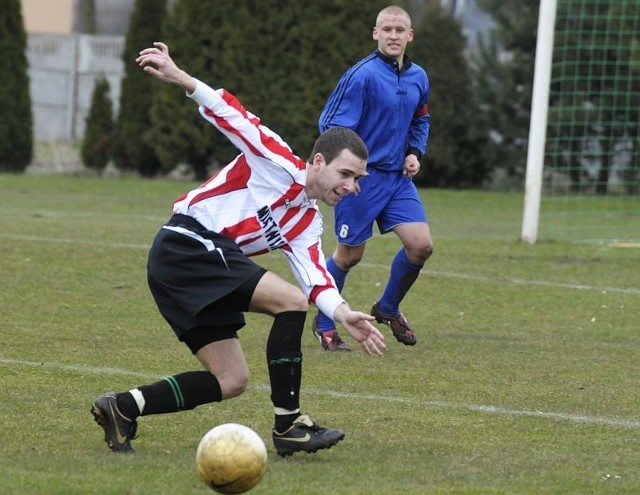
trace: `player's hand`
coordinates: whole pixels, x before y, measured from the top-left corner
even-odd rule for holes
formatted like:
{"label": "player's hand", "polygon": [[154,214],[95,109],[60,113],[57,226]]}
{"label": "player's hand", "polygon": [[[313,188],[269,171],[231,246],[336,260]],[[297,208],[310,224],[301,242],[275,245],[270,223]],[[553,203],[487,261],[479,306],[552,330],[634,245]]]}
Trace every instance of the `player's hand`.
{"label": "player's hand", "polygon": [[380,331],[370,323],[375,318],[365,313],[357,311],[348,311],[341,322],[344,327],[347,331],[360,345],[362,349],[366,354],[371,355],[382,356],[386,346],[384,337]]}
{"label": "player's hand", "polygon": [[183,87],[187,92],[192,93],[195,89],[196,84],[194,79],[177,66],[170,56],[168,46],[161,42],[154,42],[152,48],[147,48],[141,51],[135,61],[143,68],[143,70],[147,73],[165,82],[176,84]]}
{"label": "player's hand", "polygon": [[405,157],[404,164],[403,175],[404,175],[410,178],[414,177],[418,173],[420,169],[420,162],[417,157],[412,152]]}

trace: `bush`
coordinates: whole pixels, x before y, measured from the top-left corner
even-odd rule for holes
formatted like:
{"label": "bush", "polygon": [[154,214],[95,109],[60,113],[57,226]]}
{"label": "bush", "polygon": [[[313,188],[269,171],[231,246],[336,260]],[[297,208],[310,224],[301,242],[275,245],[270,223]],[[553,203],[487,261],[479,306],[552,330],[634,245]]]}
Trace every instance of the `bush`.
{"label": "bush", "polygon": [[114,129],[112,101],[109,94],[110,90],[110,85],[106,78],[100,76],[95,82],[90,109],[86,119],[85,133],[81,149],[81,156],[83,164],[87,167],[102,173],[109,160],[111,144]]}

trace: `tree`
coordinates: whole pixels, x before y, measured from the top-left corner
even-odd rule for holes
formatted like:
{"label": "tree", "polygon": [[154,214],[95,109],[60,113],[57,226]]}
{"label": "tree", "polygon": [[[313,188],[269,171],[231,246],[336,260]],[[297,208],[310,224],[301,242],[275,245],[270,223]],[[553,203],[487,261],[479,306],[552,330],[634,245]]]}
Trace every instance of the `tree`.
{"label": "tree", "polygon": [[161,163],[156,153],[144,137],[147,130],[151,126],[150,109],[154,95],[162,83],[150,77],[142,71],[135,61],[139,52],[161,38],[162,21],[166,12],[166,0],[137,0],[130,18],[122,57],[125,69],[121,90],[120,102],[113,145],[113,157],[116,166],[123,170],[136,170],[143,176],[155,176],[161,169]]}
{"label": "tree", "polygon": [[482,156],[493,169],[494,176],[505,176],[509,185],[521,187],[526,169],[526,161],[537,31],[539,0],[503,1],[505,0],[477,0],[478,6],[492,16],[496,22],[496,27],[492,32],[489,40],[481,40],[479,52],[473,57],[472,70],[472,78],[474,82],[474,92],[480,104],[480,110],[476,118],[486,130],[487,145]]}
{"label": "tree", "polygon": [[[196,0],[180,0],[166,19],[164,33],[173,57],[192,74],[215,87],[224,87],[236,95],[250,111],[263,118],[266,124],[284,137],[296,153],[306,158],[318,133],[317,120],[325,100],[343,72],[351,64],[375,48],[371,33],[377,12],[389,2],[362,0],[320,0],[313,2],[298,0],[249,0],[235,4],[228,2],[207,3]],[[177,90],[165,84],[154,99],[151,111],[153,125],[147,135],[166,170],[182,161],[191,164],[199,177],[204,177],[211,163],[225,163],[238,153],[223,137],[212,131]]]}
{"label": "tree", "polygon": [[110,156],[110,149],[114,127],[113,117],[112,102],[109,95],[110,87],[108,80],[104,77],[100,77],[96,80],[92,96],[91,105],[86,120],[85,133],[81,148],[81,155],[84,166],[96,170],[100,175],[108,163]]}
{"label": "tree", "polygon": [[28,65],[26,54],[27,39],[23,24],[21,9],[19,0],[5,0],[0,11],[0,76],[0,88],[0,128],[0,171],[13,172],[23,172],[31,161],[33,154],[33,118],[31,110],[31,99],[29,89]]}
{"label": "tree", "polygon": [[[238,27],[251,20],[244,2],[236,6],[228,2],[217,2],[213,4],[196,0],[180,0],[166,17],[163,26],[164,37],[169,47],[172,58],[194,76],[203,80],[214,87],[231,84],[237,71],[233,61],[237,46],[247,35],[238,36]],[[206,176],[208,167],[212,161],[225,161],[233,157],[233,148],[219,133],[213,132],[197,113],[193,103],[186,101],[185,96],[172,85],[163,84],[154,95],[150,111],[152,125],[144,135],[144,139],[150,144],[160,160],[165,173],[180,163],[189,163],[200,179]]]}
{"label": "tree", "polygon": [[458,188],[480,186],[488,173],[487,163],[482,159],[481,152],[484,141],[476,122],[477,106],[473,96],[471,79],[465,53],[465,39],[459,22],[435,3],[426,8],[420,23],[415,28],[414,41],[408,46],[412,58],[426,69],[430,80],[430,100],[431,126],[427,152],[422,161],[425,165],[415,181],[420,185],[427,185],[431,187],[451,187]]}
{"label": "tree", "polygon": [[[257,71],[243,71],[244,76],[240,90],[257,113],[265,118],[271,127],[284,136],[297,153],[306,159],[318,134],[318,118],[326,100],[345,70],[358,60],[375,50],[377,44],[372,38],[372,31],[378,13],[389,1],[357,0],[318,0],[314,2],[269,0],[269,2],[255,1],[252,12],[257,13],[252,29],[253,45],[250,52],[255,59],[260,60]],[[279,55],[274,56],[273,46],[281,47]],[[255,80],[263,81],[256,86]]]}

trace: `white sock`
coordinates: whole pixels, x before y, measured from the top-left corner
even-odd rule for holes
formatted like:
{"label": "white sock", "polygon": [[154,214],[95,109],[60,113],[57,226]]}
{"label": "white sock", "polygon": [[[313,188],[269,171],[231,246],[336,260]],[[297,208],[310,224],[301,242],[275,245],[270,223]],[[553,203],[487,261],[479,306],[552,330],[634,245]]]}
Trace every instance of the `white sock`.
{"label": "white sock", "polygon": [[274,406],[274,411],[275,415],[288,415],[295,414],[300,412],[300,409],[298,408],[294,410],[288,410],[283,408],[275,407]]}
{"label": "white sock", "polygon": [[129,390],[129,392],[133,397],[134,398],[139,410],[139,413],[142,414],[145,406],[145,400],[143,395],[140,391],[140,390],[136,388],[136,389]]}

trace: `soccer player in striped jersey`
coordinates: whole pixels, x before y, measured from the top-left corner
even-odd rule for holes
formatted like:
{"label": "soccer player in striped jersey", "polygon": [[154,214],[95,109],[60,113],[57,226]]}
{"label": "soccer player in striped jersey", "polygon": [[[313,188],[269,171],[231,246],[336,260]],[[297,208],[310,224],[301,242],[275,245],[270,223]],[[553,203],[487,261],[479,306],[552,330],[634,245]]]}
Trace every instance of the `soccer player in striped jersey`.
{"label": "soccer player in striped jersey", "polygon": [[[315,305],[343,326],[367,354],[381,356],[385,347],[383,335],[370,323],[374,318],[366,313],[352,310],[341,296],[326,268],[321,246],[322,218],[316,201],[334,205],[359,189],[359,180],[366,175],[367,148],[355,132],[339,126],[320,135],[307,162],[297,157],[279,136],[261,124],[260,119],[246,110],[234,96],[223,89],[217,91],[186,73],[174,63],[165,44],[159,42],[140,52],[137,62],[149,75],[182,88],[198,105],[201,116],[219,130],[238,148],[241,154],[199,187],[175,200],[172,217],[157,233],[148,256],[148,283],[158,307],[180,341],[185,343],[205,370],[188,371],[120,393],[108,392],[94,401],[91,412],[104,431],[108,447],[115,452],[134,452],[131,441],[136,436],[138,416],[175,412],[239,396],[247,387],[249,370],[236,332],[245,325],[244,311],[272,315],[273,322],[265,348],[274,412],[273,443],[280,456],[329,448],[344,438],[343,430],[321,427],[299,409],[302,368],[301,339],[309,302]],[[277,250],[285,255],[298,287],[256,264],[251,257]]]}

